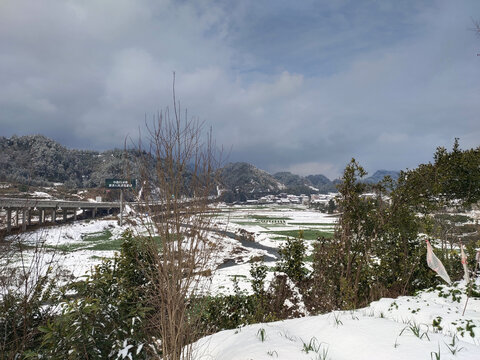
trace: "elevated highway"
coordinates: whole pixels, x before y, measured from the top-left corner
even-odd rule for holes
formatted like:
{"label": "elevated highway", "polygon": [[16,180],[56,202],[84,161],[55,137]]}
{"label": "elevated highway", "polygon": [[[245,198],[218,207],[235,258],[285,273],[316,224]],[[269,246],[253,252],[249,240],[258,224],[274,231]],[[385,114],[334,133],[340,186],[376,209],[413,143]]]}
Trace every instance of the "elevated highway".
{"label": "elevated highway", "polygon": [[[0,209],[5,211],[4,221],[0,216],[0,231],[5,228],[7,233],[10,233],[13,227],[26,231],[27,226],[36,225],[42,225],[49,223],[66,222],[68,219],[76,221],[79,216],[83,219],[88,217],[93,218],[100,215],[110,214],[114,212],[120,212],[121,202],[100,202],[78,201],[56,200],[49,200],[30,198],[4,198],[0,197]],[[170,208],[164,201],[149,201],[148,204],[144,202],[128,202],[129,205],[143,211],[152,211],[156,214],[162,214],[165,216]],[[197,201],[210,203],[215,201],[216,197],[204,197],[206,198],[195,199],[187,198],[177,202],[176,205],[183,209]]]}
{"label": "elevated highway", "polygon": [[44,224],[49,220],[50,223],[57,223],[59,213],[61,217],[60,221],[66,222],[68,218],[69,214],[73,214],[73,220],[76,220],[79,213],[84,217],[90,215],[93,219],[98,215],[120,210],[120,202],[99,202],[77,201],[55,200],[43,200],[32,198],[0,198],[0,208],[6,212],[6,229],[7,233],[11,231],[13,223],[18,227],[25,231],[27,226],[32,225],[32,218],[35,217],[37,224]]}

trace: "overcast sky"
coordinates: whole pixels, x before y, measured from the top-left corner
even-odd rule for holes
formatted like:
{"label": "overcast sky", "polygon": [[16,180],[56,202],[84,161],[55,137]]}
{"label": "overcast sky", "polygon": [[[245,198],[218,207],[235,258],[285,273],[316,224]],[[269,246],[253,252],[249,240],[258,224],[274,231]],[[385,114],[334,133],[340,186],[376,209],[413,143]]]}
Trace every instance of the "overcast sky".
{"label": "overcast sky", "polygon": [[473,31],[473,20],[480,20],[480,1],[361,0],[289,1],[285,0],[199,1],[141,0],[0,0],[0,136],[43,134],[68,147],[101,150],[123,146],[125,135],[136,137],[146,118],[172,104],[172,71],[176,72],[176,95],[189,112],[212,126],[216,142],[231,150],[229,161],[246,161],[270,172],[285,170],[304,175],[322,173],[332,178],[338,176],[347,162],[354,156],[371,174],[377,169],[400,170],[430,161],[437,146],[451,147],[455,137],[459,137],[462,149],[480,146],[480,55],[480,36]]}

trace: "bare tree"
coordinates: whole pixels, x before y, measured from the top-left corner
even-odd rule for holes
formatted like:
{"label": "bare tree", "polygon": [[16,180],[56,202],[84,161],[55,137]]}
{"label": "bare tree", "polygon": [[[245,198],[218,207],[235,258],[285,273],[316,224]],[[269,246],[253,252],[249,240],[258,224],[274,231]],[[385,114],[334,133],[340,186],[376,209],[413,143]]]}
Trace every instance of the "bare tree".
{"label": "bare tree", "polygon": [[471,29],[475,32],[480,35],[480,21],[476,20],[475,21],[472,17],[472,22],[474,27]]}
{"label": "bare tree", "polygon": [[204,275],[209,274],[213,251],[207,237],[210,219],[209,198],[215,190],[214,174],[218,164],[218,157],[212,138],[212,131],[204,131],[203,124],[196,119],[188,118],[187,110],[181,117],[181,108],[175,97],[175,87],[173,87],[173,114],[167,109],[158,113],[152,126],[148,126],[147,137],[139,140],[138,148],[144,155],[140,179],[139,199],[145,215],[144,224],[151,238],[158,240],[151,242],[152,246],[158,245],[158,250],[153,251],[155,270],[150,274],[153,291],[150,296],[151,305],[155,310],[149,322],[150,330],[160,336],[162,359],[191,359],[192,349],[188,345],[198,338],[197,328],[192,317],[188,315],[188,305],[193,296],[206,284]]}

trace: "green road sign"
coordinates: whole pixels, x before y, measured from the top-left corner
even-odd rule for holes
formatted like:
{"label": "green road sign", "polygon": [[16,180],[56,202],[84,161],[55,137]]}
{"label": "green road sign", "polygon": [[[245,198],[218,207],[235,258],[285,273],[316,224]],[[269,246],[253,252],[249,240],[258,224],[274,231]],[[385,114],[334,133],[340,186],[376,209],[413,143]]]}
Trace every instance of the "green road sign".
{"label": "green road sign", "polygon": [[115,189],[120,189],[131,188],[135,189],[136,187],[136,179],[127,180],[121,179],[106,179],[105,182],[105,186],[106,188]]}

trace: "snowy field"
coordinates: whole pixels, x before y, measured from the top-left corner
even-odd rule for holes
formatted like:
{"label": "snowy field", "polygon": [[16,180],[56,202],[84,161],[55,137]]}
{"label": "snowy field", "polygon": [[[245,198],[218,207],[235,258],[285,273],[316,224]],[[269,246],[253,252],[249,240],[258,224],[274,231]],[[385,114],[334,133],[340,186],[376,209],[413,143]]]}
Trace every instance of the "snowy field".
{"label": "snowy field", "polygon": [[372,303],[369,307],[355,311],[340,311],[318,316],[307,317],[270,323],[261,323],[237,329],[223,331],[199,340],[194,346],[195,352],[195,360],[263,360],[277,359],[352,360],[370,360],[463,359],[476,360],[480,359],[480,300],[470,299],[464,317],[462,314],[466,299],[466,295],[458,295],[457,291],[464,292],[464,284],[457,284],[457,288],[445,286],[440,290],[424,291],[413,297],[401,297],[397,299],[383,299]]}
{"label": "snowy field", "polygon": [[[331,360],[348,359],[480,359],[480,300],[470,299],[464,317],[462,313],[466,300],[464,286],[461,282],[454,287],[443,286],[433,291],[424,291],[415,296],[380,300],[363,309],[248,326],[220,332],[202,339],[195,344],[196,360],[300,359]],[[206,279],[211,295],[232,293],[234,278],[242,290],[251,291],[249,275],[252,258],[264,258],[269,269],[267,281],[273,277],[273,269],[278,259],[278,249],[288,237],[299,236],[301,230],[310,253],[313,240],[320,236],[332,236],[337,218],[299,205],[235,206],[218,205],[209,216],[212,221],[211,229],[208,233],[209,239],[215,246],[215,257],[211,263],[213,274]],[[48,227],[8,238],[32,247],[41,241],[47,251],[42,259],[46,264],[52,257],[66,279],[83,275],[104,258],[110,258],[120,249],[121,234],[129,228],[138,234],[145,234],[145,229],[139,225],[127,225],[120,227],[116,219],[95,219]],[[130,213],[129,221],[139,223],[138,218]],[[27,247],[24,260],[34,253]]]}
{"label": "snowy field", "polygon": [[[319,236],[332,236],[336,217],[318,212],[301,205],[235,206],[220,205],[211,210],[211,231],[206,232],[209,239],[215,246],[215,253],[211,263],[212,276],[206,280],[209,294],[233,292],[233,279],[237,280],[241,289],[251,291],[249,276],[251,260],[264,258],[270,270],[266,280],[273,278],[273,269],[278,258],[278,247],[283,244],[288,237],[298,237],[301,229],[306,240],[308,253],[312,251],[312,241]],[[6,241],[17,241],[32,248],[41,243],[46,251],[41,260],[46,263],[53,261],[59,268],[61,273],[67,279],[84,275],[105,258],[112,258],[120,249],[122,233],[128,229],[139,235],[146,235],[145,226],[132,224],[141,224],[140,219],[130,212],[124,219],[131,224],[119,227],[117,219],[91,219],[65,224],[50,226],[20,234],[7,237]],[[32,259],[34,251],[27,248],[23,255],[24,260]]]}
{"label": "snowy field", "polygon": [[273,277],[273,269],[279,256],[277,252],[279,246],[284,245],[287,237],[298,237],[301,229],[306,242],[308,256],[313,249],[312,241],[319,236],[332,236],[337,217],[309,209],[301,205],[267,205],[259,206],[219,206],[214,222],[218,228],[237,235],[237,238],[244,236],[250,240],[241,241],[225,236],[221,240],[221,252],[219,256],[223,259],[223,263],[215,271],[211,280],[211,293],[233,293],[233,279],[237,279],[240,289],[248,292],[251,290],[249,277],[251,259],[263,257],[270,270],[267,275],[267,282]]}

